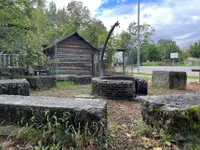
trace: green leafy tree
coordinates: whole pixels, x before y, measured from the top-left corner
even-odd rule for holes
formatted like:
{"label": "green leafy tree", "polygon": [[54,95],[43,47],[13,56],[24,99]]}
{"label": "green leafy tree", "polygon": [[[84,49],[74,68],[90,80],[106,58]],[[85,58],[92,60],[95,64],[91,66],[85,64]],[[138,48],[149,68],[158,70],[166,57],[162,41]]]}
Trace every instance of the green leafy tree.
{"label": "green leafy tree", "polygon": [[85,6],[83,6],[83,3],[78,1],[72,1],[67,5],[66,12],[67,16],[66,17],[69,23],[70,21],[71,25],[72,27],[73,25],[73,30],[76,31],[80,31],[84,30],[85,25],[87,25],[90,19],[90,13],[89,9]]}
{"label": "green leafy tree", "polygon": [[156,45],[154,44],[150,44],[148,47],[148,52],[147,56],[148,60],[152,62],[153,61],[160,61],[160,54]]}
{"label": "green leafy tree", "polygon": [[190,52],[192,57],[196,58],[200,58],[200,41],[199,39],[197,43],[196,41],[193,45],[190,46]]}
{"label": "green leafy tree", "polygon": [[[136,63],[137,61],[137,54],[138,40],[137,42],[138,36],[138,27],[136,22],[131,22],[133,23],[130,23],[127,30],[126,31],[122,31],[121,35],[120,33],[120,38],[122,47],[124,47],[130,50],[127,54],[129,56],[127,57],[132,57],[130,58],[128,58],[127,64],[131,64],[132,62]],[[144,25],[140,25],[140,37],[141,41],[140,56],[140,61],[143,62],[147,60],[148,51],[148,47],[152,42],[153,44],[152,37],[153,36],[155,31],[151,26],[147,24],[142,24]]]}
{"label": "green leafy tree", "polygon": [[160,53],[161,58],[163,61],[169,59],[170,59],[170,53],[176,52],[180,53],[180,49],[178,45],[177,46],[176,42],[171,39],[161,39],[157,42],[157,46]]}

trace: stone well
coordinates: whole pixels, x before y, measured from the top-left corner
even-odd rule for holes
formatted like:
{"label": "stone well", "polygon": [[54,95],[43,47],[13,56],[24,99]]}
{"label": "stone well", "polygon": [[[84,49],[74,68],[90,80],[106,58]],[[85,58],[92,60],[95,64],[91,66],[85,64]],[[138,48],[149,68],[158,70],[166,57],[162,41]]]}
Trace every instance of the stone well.
{"label": "stone well", "polygon": [[200,93],[196,94],[194,93],[192,94],[180,94],[172,95],[150,96],[142,97],[138,98],[142,101],[142,116],[145,123],[150,126],[153,127],[159,131],[163,130],[165,132],[169,134],[173,139],[177,141],[181,140],[185,140],[190,137],[195,135],[199,137],[200,135]]}
{"label": "stone well", "polygon": [[143,79],[140,79],[129,76],[106,76],[102,77],[97,77],[92,79],[92,92],[93,94],[107,99],[124,100],[130,100],[134,99],[137,95],[147,95],[148,84],[147,80]]}
{"label": "stone well", "polygon": [[184,89],[186,89],[187,81],[187,76],[186,72],[182,72],[166,71],[153,71],[152,78],[152,85],[158,87],[162,87],[170,89],[186,90]]}

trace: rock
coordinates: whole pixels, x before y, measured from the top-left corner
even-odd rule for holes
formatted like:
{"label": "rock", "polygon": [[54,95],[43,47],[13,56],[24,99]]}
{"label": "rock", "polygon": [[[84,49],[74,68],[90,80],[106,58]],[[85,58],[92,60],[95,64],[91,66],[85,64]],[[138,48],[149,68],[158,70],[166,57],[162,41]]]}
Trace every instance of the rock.
{"label": "rock", "polygon": [[26,80],[29,82],[30,86],[31,89],[35,89],[48,88],[56,86],[56,81],[57,81],[55,76],[29,76],[31,77],[26,77]]}
{"label": "rock", "polygon": [[26,122],[30,122],[31,117],[35,116],[33,117],[39,118],[39,121],[42,122],[44,121],[45,111],[46,113],[47,109],[52,116],[55,112],[58,118],[62,118],[64,114],[69,113],[69,120],[71,124],[73,124],[76,129],[78,128],[79,124],[83,127],[88,123],[89,127],[96,124],[100,128],[96,128],[100,131],[98,132],[103,132],[103,131],[106,126],[107,103],[106,101],[95,99],[84,99],[80,98],[72,99],[68,99],[52,97],[36,97],[32,96],[26,97],[22,96],[2,95],[0,97],[0,122],[4,121],[5,125],[21,123],[22,125],[28,123]]}
{"label": "rock", "polygon": [[58,81],[71,81],[75,83],[76,84],[90,84],[91,82],[91,76],[89,75],[84,75],[80,76],[74,75],[57,75],[56,77]]}
{"label": "rock", "polygon": [[163,131],[171,136],[175,141],[179,141],[188,139],[195,136],[199,137],[200,135],[200,93],[194,93],[192,94],[180,94],[172,95],[150,96],[142,97],[138,98],[142,101],[142,117],[145,123],[150,126],[153,127],[159,131]]}
{"label": "rock", "polygon": [[153,71],[152,80],[152,84],[153,86],[162,87],[170,89],[172,89],[185,90],[186,88],[187,80],[187,76],[186,72],[182,72],[166,71]]}
{"label": "rock", "polygon": [[29,96],[29,84],[26,79],[8,79],[4,80],[0,80],[0,94],[13,95],[18,95]]}

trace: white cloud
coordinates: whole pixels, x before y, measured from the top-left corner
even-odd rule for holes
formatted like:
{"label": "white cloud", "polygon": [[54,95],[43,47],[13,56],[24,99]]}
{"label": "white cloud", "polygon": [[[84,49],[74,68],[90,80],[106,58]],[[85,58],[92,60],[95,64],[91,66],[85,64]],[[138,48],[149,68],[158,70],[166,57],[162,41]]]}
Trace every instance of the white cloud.
{"label": "white cloud", "polygon": [[[182,46],[189,42],[198,40],[200,33],[199,27],[200,25],[200,10],[199,8],[200,4],[199,0],[165,0],[161,3],[141,3],[141,23],[145,22],[151,25],[155,28],[156,32],[154,38],[156,41],[162,38],[171,38],[174,40],[176,40],[179,45]],[[125,5],[121,4],[121,5],[111,9],[104,10],[98,18],[103,21],[105,25],[109,28],[117,20],[119,20],[122,29],[126,29],[131,21],[137,21],[137,5],[135,4],[129,5]],[[129,11],[129,13],[122,14],[123,10],[125,12]]]}
{"label": "white cloud", "polygon": [[[198,40],[200,33],[200,28],[199,30],[200,22],[200,10],[199,8],[200,4],[200,0],[165,0],[157,2],[150,2],[146,1],[141,3],[141,23],[145,22],[151,25],[155,28],[156,32],[154,38],[156,41],[162,38],[171,38],[177,41],[177,43],[181,46],[189,42]],[[112,25],[118,20],[120,23],[120,30],[124,29],[124,30],[128,27],[129,23],[133,21],[137,22],[137,4],[128,4],[122,3],[129,0],[115,0],[117,5],[109,9],[103,9],[101,6],[109,1],[115,1],[113,0],[81,0],[84,5],[88,7],[91,12],[93,17],[94,16],[102,21],[109,30]],[[57,4],[58,8],[60,8],[67,5],[71,0],[52,0]]]}

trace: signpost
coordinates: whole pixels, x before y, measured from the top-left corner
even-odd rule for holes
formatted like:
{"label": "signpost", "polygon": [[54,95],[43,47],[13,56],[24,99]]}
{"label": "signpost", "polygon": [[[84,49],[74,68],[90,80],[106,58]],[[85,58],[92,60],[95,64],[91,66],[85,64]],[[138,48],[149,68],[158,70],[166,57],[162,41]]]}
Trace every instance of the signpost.
{"label": "signpost", "polygon": [[179,56],[178,52],[174,53],[170,53],[170,59],[175,59],[179,58]]}
{"label": "signpost", "polygon": [[173,53],[170,53],[170,58],[172,61],[172,67],[174,63],[174,59],[178,59],[179,57],[179,53],[177,52]]}

